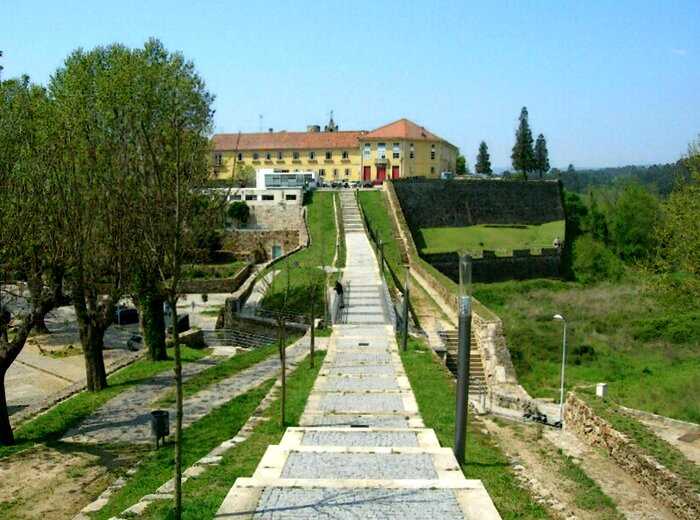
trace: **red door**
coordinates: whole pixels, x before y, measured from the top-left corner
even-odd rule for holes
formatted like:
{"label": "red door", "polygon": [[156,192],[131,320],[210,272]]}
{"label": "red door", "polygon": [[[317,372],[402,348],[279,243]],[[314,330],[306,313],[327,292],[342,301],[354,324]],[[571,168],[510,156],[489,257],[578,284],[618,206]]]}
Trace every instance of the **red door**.
{"label": "red door", "polygon": [[369,181],[371,177],[371,166],[364,166],[363,171],[363,180],[365,181]]}
{"label": "red door", "polygon": [[399,166],[392,166],[392,179],[398,179],[399,177]]}
{"label": "red door", "polygon": [[386,176],[386,166],[382,165],[381,166],[377,166],[377,183],[380,184],[385,180]]}

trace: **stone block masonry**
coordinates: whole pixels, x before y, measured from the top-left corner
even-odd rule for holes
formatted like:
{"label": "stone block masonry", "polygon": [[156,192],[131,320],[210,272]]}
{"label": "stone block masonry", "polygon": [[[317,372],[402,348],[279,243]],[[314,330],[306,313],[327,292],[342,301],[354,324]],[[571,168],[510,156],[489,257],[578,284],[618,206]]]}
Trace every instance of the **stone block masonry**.
{"label": "stone block masonry", "polygon": [[573,393],[570,393],[565,404],[565,428],[573,431],[591,446],[603,448],[618,465],[648,490],[650,494],[670,507],[679,518],[690,520],[700,519],[700,495],[690,484],[648,455],[628,437],[614,428],[611,424],[596,414],[591,407]]}

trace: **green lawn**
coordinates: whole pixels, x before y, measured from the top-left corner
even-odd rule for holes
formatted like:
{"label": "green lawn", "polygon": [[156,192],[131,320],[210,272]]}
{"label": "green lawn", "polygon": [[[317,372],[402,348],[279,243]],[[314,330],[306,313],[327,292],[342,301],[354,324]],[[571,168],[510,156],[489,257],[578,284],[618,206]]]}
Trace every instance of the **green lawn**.
{"label": "green lawn", "polygon": [[[199,520],[213,518],[237,477],[251,477],[268,446],[279,443],[286,428],[280,426],[280,407],[277,399],[263,415],[270,419],[258,425],[248,439],[224,454],[221,465],[212,467],[202,475],[185,483],[183,487],[183,519]],[[287,380],[287,405],[286,410],[287,426],[297,426],[326,352],[321,351],[316,353],[315,369],[309,368],[308,358],[301,363],[298,368]],[[141,517],[147,520],[172,519],[172,503],[167,501],[157,501]],[[106,515],[98,518],[110,518]],[[233,404],[230,409],[235,410]]]}
{"label": "green lawn", "polygon": [[624,405],[679,419],[700,422],[700,401],[693,396],[700,395],[700,315],[697,303],[675,301],[662,298],[646,285],[641,275],[635,274],[619,284],[602,283],[591,286],[552,280],[535,280],[474,285],[474,295],[502,318],[508,344],[519,381],[534,397],[557,397],[561,365],[562,323],[551,320],[554,313],[561,313],[568,318],[569,325],[566,381],[568,388],[592,387],[599,382],[608,382],[609,398]]}
{"label": "green lawn", "polygon": [[[550,518],[543,507],[535,502],[526,490],[520,487],[505,456],[491,437],[483,433],[483,427],[470,415],[467,440],[466,463],[462,468],[466,477],[482,480],[503,519],[533,519]],[[446,369],[437,362],[428,348],[420,342],[411,337],[408,350],[400,352],[403,364],[410,382],[426,427],[434,429],[442,447],[452,447],[454,442],[455,382]]]}
{"label": "green lawn", "polygon": [[[108,381],[109,387],[99,392],[91,392],[83,391],[60,403],[45,413],[40,415],[33,419],[22,424],[15,432],[16,445],[10,446],[0,446],[0,459],[14,453],[31,447],[37,443],[48,443],[59,440],[66,431],[77,425],[108,400],[133,386],[146,381],[157,373],[172,369],[174,361],[168,360],[154,362],[145,359],[141,359],[109,376]],[[197,350],[182,346],[182,362],[187,362],[200,359],[209,353],[205,350]],[[172,354],[171,348],[168,354]]]}
{"label": "green lawn", "polygon": [[[302,314],[308,313],[308,304],[310,297],[310,287],[318,277],[325,276],[319,266],[331,266],[334,259],[336,239],[336,231],[333,202],[335,193],[331,192],[312,192],[307,208],[307,218],[311,241],[310,246],[275,264],[270,268],[281,271],[275,278],[271,288],[267,292],[262,303],[263,307],[272,310],[281,310],[284,306],[284,295],[289,284],[287,312]],[[323,314],[323,290],[324,284],[320,282],[317,295],[318,301],[316,316],[320,318]]]}
{"label": "green lawn", "polygon": [[413,234],[416,246],[422,254],[452,252],[464,250],[476,256],[480,255],[482,250],[493,250],[502,255],[511,254],[513,249],[540,249],[544,247],[552,247],[555,238],[564,239],[564,220],[537,225],[510,226],[506,225],[479,225],[463,227],[422,228]]}

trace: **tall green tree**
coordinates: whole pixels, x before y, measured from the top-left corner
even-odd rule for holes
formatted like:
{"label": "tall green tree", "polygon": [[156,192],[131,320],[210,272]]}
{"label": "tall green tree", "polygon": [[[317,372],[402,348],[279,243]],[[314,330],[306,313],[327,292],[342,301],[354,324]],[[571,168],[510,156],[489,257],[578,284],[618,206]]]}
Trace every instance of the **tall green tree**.
{"label": "tall green tree", "polygon": [[640,260],[648,258],[655,251],[657,242],[654,234],[654,230],[661,216],[661,211],[660,203],[657,197],[636,181],[630,181],[625,184],[620,195],[615,203],[610,216],[609,229],[611,243],[616,253],[624,260]]}
{"label": "tall green tree", "polygon": [[548,156],[548,152],[546,140],[543,134],[539,134],[535,143],[534,152],[534,168],[539,174],[541,180],[550,169],[550,165]]}
{"label": "tall green tree", "polygon": [[529,124],[527,107],[522,107],[519,119],[519,124],[515,136],[515,143],[513,147],[511,156],[513,168],[517,171],[521,172],[526,180],[535,167],[532,133]]}
{"label": "tall green tree", "polygon": [[455,170],[456,175],[463,176],[461,175],[466,175],[468,170],[466,160],[466,158],[462,155],[461,154],[457,156]]}
{"label": "tall green tree", "polygon": [[[53,155],[48,128],[50,108],[45,89],[30,83],[27,76],[20,79],[0,82],[0,445],[14,444],[5,395],[5,374],[22,350],[31,331],[40,323],[47,312],[60,303],[62,278],[53,276],[59,269],[62,258],[61,240],[56,234],[53,215],[57,201],[53,194],[58,183],[52,168]],[[10,323],[15,324],[10,334]],[[25,284],[28,290],[21,289]]]}
{"label": "tall green tree", "polygon": [[483,140],[479,146],[475,168],[476,173],[486,175],[492,175],[492,168],[487,144]]}

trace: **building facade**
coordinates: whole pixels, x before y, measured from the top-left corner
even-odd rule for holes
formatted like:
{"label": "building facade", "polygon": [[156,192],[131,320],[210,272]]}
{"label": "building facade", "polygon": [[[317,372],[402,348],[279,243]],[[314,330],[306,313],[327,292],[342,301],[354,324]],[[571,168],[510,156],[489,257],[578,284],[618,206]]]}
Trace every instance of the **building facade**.
{"label": "building facade", "polygon": [[306,132],[273,132],[226,134],[216,134],[213,138],[213,177],[220,179],[233,178],[240,169],[249,165],[256,170],[269,169],[280,172],[314,172],[319,180],[332,181],[369,181],[379,185],[383,180],[417,176],[438,178],[443,171],[455,171],[458,149],[450,143],[407,119],[402,119],[371,131],[340,131],[332,118],[322,132],[319,126],[308,126]]}

